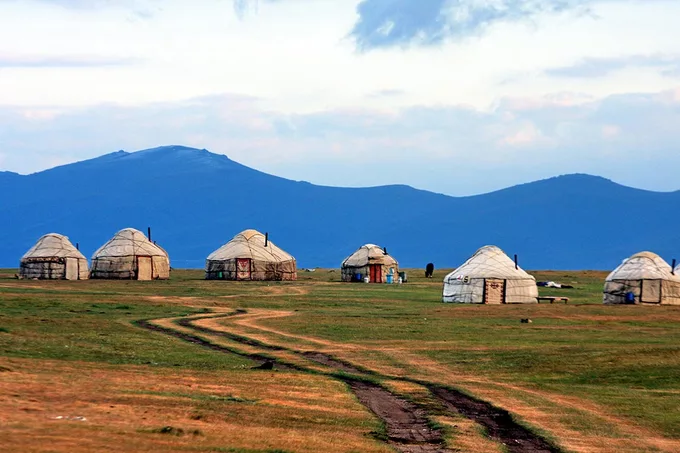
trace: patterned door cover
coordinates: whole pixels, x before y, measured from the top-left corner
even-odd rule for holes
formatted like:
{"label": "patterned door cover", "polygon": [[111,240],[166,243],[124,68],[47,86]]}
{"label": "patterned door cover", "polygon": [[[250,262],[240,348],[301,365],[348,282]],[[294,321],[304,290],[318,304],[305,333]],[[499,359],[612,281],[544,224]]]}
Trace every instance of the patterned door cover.
{"label": "patterned door cover", "polygon": [[237,280],[251,280],[251,259],[237,259]]}
{"label": "patterned door cover", "polygon": [[485,279],[485,298],[484,302],[487,304],[500,304],[505,303],[504,285],[504,281],[499,279]]}

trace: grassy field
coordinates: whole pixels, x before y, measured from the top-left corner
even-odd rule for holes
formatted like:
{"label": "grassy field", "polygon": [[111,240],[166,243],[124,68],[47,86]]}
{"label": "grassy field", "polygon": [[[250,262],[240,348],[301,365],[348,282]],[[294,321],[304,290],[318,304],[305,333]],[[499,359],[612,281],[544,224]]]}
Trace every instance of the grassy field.
{"label": "grassy field", "polygon": [[[170,282],[99,281],[67,282],[16,281],[13,271],[0,271],[0,403],[7,409],[0,412],[0,445],[10,446],[10,451],[106,451],[343,452],[391,452],[379,433],[385,428],[327,368],[306,362],[298,352],[318,351],[371,371],[371,379],[425,407],[435,407],[421,382],[451,386],[510,411],[516,419],[560,445],[566,451],[680,451],[680,307],[602,306],[603,272],[534,272],[537,279],[573,284],[573,289],[541,289],[541,295],[568,295],[569,304],[470,306],[440,303],[441,282],[446,270],[437,271],[433,279],[424,279],[420,270],[410,270],[407,285],[341,284],[338,271],[300,272],[297,283],[248,283],[203,281],[201,271],[174,271]],[[502,447],[486,438],[482,428],[464,417],[432,409],[432,423],[443,426],[450,451],[502,451]],[[195,325],[256,341],[248,345],[204,332],[200,336],[242,354],[225,354],[163,334],[142,329],[132,322],[144,319],[179,331],[191,329],[177,325],[175,320],[195,316]],[[266,354],[304,367],[308,370],[251,370],[255,363],[244,354]],[[521,318],[531,318],[532,324],[520,324]],[[217,318],[209,313],[236,315]]]}

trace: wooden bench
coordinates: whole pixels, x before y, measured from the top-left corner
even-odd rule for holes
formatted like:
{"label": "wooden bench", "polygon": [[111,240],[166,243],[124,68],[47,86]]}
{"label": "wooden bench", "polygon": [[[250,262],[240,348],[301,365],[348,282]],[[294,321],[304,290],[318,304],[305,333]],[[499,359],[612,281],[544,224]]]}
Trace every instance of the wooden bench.
{"label": "wooden bench", "polygon": [[553,296],[540,296],[536,298],[539,304],[542,301],[549,301],[551,304],[555,302],[561,302],[568,303],[569,298],[567,297]]}

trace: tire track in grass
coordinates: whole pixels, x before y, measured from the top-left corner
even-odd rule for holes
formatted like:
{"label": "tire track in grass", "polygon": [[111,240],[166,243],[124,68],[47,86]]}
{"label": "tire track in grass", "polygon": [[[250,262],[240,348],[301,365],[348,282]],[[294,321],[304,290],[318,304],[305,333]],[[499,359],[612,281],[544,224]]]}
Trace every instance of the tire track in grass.
{"label": "tire track in grass", "polygon": [[[395,376],[384,376],[375,372],[334,357],[329,354],[313,351],[302,352],[279,346],[274,346],[256,341],[262,347],[296,353],[312,361],[347,373],[405,381],[425,386],[443,405],[448,410],[454,412],[474,421],[485,428],[489,437],[505,446],[510,453],[560,453],[560,449],[516,422],[508,411],[496,407],[491,404],[475,398],[453,389],[423,381]],[[207,333],[218,335],[222,332],[234,340],[234,334],[193,324],[194,319],[186,319],[180,324]],[[367,402],[363,404],[380,416]],[[357,394],[357,388],[353,388],[354,393]]]}
{"label": "tire track in grass", "polygon": [[[561,450],[516,422],[508,411],[498,408],[487,402],[472,397],[454,389],[422,381],[407,378],[390,376],[382,376],[375,372],[334,357],[329,354],[313,351],[302,352],[279,346],[265,344],[257,340],[247,339],[244,343],[250,345],[255,345],[272,350],[293,352],[315,362],[343,372],[359,375],[366,375],[410,382],[425,386],[446,408],[476,422],[485,428],[489,437],[505,446],[509,453],[559,453]],[[185,318],[178,322],[180,325],[213,335],[222,335],[235,341],[245,337],[193,324],[198,318]],[[366,400],[364,404],[376,413],[374,409],[370,407],[370,401]],[[360,391],[358,387],[353,389],[355,394]]]}
{"label": "tire track in grass", "polygon": [[[504,446],[509,453],[561,453],[560,449],[514,420],[509,412],[453,389],[428,382],[403,377],[383,375],[334,357],[329,354],[313,351],[301,351],[265,343],[244,336],[193,324],[200,319],[229,317],[234,314],[221,314],[179,319],[175,321],[179,326],[212,336],[223,337],[235,342],[271,351],[292,353],[341,372],[364,377],[404,381],[425,386],[448,412],[473,420],[485,428],[489,437]],[[397,396],[380,385],[357,376],[347,376],[329,373],[322,373],[267,357],[281,368],[326,375],[344,382],[360,402],[384,422],[386,433],[386,442],[402,453],[450,453],[454,450],[446,449],[442,431],[432,427],[427,412],[415,404]],[[212,349],[235,353],[232,349],[217,345],[202,338],[146,323],[166,333],[203,345],[210,345]],[[238,353],[243,356],[261,358],[266,356]],[[198,338],[201,342],[191,341]]]}
{"label": "tire track in grass", "polygon": [[413,403],[398,397],[381,386],[370,382],[348,379],[343,379],[360,402],[385,423],[388,444],[402,453],[453,453],[453,450],[446,448],[441,430],[432,428],[427,412]]}
{"label": "tire track in grass", "polygon": [[489,403],[477,399],[453,389],[437,385],[430,384],[425,386],[450,410],[454,410],[485,427],[489,436],[496,441],[501,442],[510,453],[559,453],[560,450],[516,422],[508,411],[495,407]]}
{"label": "tire track in grass", "polygon": [[244,353],[236,349],[216,344],[209,341],[201,337],[182,332],[172,329],[156,325],[147,320],[139,320],[132,323],[135,325],[148,330],[165,334],[193,344],[208,348],[217,352],[233,354],[252,360],[255,364],[262,365],[266,363],[276,364],[278,369],[287,370],[299,370],[297,366],[292,364],[282,363],[270,357],[260,354],[252,354]]}
{"label": "tire track in grass", "polygon": [[[399,377],[383,376],[390,379],[405,381],[425,386],[444,406],[448,411],[457,413],[483,426],[487,431],[489,437],[505,446],[509,453],[560,453],[561,450],[516,422],[508,411],[496,407],[487,402],[475,398],[453,389],[439,385],[415,379]],[[351,373],[366,374],[367,370],[363,370],[345,361],[334,358],[328,354],[317,352],[301,353],[310,360]],[[367,371],[374,376],[380,376],[369,370]]]}
{"label": "tire track in grass", "polygon": [[[283,370],[292,370],[325,375],[341,381],[347,385],[359,402],[377,416],[385,426],[385,439],[381,434],[377,437],[402,453],[454,453],[454,451],[446,448],[442,430],[433,427],[425,410],[393,393],[376,383],[353,377],[327,373],[321,373],[307,368],[284,362],[278,359],[255,354],[247,354],[240,351],[213,343],[201,337],[156,325],[144,319],[135,323],[139,327],[173,336],[182,340],[208,348],[221,353],[230,353],[249,358],[260,363],[270,362],[277,368]],[[193,325],[192,321],[206,318],[206,316],[180,319],[174,321],[180,326],[213,336],[223,337],[250,346],[257,346],[264,349],[280,351],[287,349],[264,344],[241,336]],[[347,366],[342,371],[355,371],[362,374],[358,369]],[[223,314],[218,317],[226,317],[232,314]],[[296,351],[289,351],[301,355],[305,355]]]}

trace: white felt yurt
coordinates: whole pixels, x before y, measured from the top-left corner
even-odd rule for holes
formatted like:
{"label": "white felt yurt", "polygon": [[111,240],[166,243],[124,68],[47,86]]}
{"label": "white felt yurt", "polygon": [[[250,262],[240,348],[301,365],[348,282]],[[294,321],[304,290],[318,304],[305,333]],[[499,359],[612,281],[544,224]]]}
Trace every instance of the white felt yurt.
{"label": "white felt yurt", "polygon": [[384,283],[388,282],[388,276],[392,276],[392,281],[396,281],[398,274],[398,263],[396,259],[389,255],[385,249],[373,244],[365,244],[344,260],[341,266],[341,277],[344,282],[360,281],[368,277],[370,283]]}
{"label": "white felt yurt", "polygon": [[297,279],[297,270],[295,258],[268,240],[268,236],[252,229],[248,229],[238,234],[230,241],[208,256],[206,263],[205,279],[240,280],[265,280],[276,281]]}
{"label": "white felt yurt", "polygon": [[646,251],[634,255],[624,260],[615,270],[611,272],[605,280],[603,302],[607,304],[621,304],[632,303],[680,305],[680,277],[665,260],[654,253]]}
{"label": "white felt yurt", "polygon": [[168,279],[170,275],[170,264],[169,257],[166,251],[149,240],[146,235],[135,229],[129,228],[120,231],[109,241],[96,251],[92,258],[91,272],[90,277],[94,279],[121,279],[144,280]]}
{"label": "white felt yurt", "polygon": [[19,274],[19,278],[32,279],[50,279],[83,280],[87,279],[89,274],[87,260],[83,254],[73,246],[67,237],[56,233],[50,233],[40,238],[34,246],[21,258]]}
{"label": "white felt yurt", "polygon": [[463,264],[444,278],[443,302],[487,304],[520,303],[537,303],[538,291],[535,278],[522,269],[499,248],[495,246],[486,246],[481,248]]}

